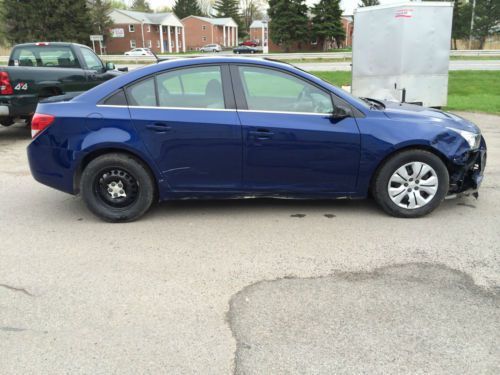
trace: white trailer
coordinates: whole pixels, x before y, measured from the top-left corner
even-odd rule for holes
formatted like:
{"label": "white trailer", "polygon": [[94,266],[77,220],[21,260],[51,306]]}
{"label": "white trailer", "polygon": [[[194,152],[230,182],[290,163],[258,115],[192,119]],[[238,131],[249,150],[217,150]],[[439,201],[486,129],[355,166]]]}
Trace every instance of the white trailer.
{"label": "white trailer", "polygon": [[453,8],[453,2],[406,2],[397,4],[358,8],[354,12],[354,23],[352,73],[352,91],[355,96],[395,101],[414,103],[421,103],[425,106],[439,107],[447,105],[448,78]]}

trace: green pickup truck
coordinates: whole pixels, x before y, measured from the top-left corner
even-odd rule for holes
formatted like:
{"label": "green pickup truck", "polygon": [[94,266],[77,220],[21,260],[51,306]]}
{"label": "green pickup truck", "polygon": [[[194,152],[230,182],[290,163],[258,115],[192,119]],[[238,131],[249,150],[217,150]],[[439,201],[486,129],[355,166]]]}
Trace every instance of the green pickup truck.
{"label": "green pickup truck", "polygon": [[104,64],[91,48],[79,44],[56,42],[42,42],[16,45],[12,50],[7,67],[0,67],[0,124],[6,126],[12,125],[17,118],[25,119],[29,123],[39,101],[48,97],[63,95],[74,96],[118,75],[124,72],[116,70],[113,63]]}

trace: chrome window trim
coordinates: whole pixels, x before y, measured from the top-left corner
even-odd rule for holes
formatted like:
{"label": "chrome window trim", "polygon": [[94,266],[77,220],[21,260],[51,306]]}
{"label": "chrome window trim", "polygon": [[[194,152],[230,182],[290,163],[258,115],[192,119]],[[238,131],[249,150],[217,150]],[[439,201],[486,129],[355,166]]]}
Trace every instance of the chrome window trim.
{"label": "chrome window trim", "polygon": [[137,106],[129,105],[131,106],[121,105],[114,105],[98,104],[95,106],[100,107],[125,108],[135,109],[146,109],[169,110],[186,110],[209,111],[220,111],[229,112],[236,111],[236,109],[225,109],[211,108],[189,107],[171,107],[149,106]]}
{"label": "chrome window trim", "polygon": [[257,110],[233,109],[223,109],[211,108],[189,107],[174,107],[140,106],[112,105],[99,104],[96,107],[116,108],[129,108],[148,109],[171,110],[186,110],[209,111],[237,112],[244,112],[248,113],[250,112],[261,113],[284,114],[304,115],[321,116],[329,116],[331,113],[315,113],[303,112],[281,111]]}
{"label": "chrome window trim", "polygon": [[324,113],[304,112],[284,111],[261,110],[240,109],[238,109],[238,112],[252,112],[261,113],[282,114],[287,114],[302,115],[323,116],[329,116],[332,114],[328,112]]}
{"label": "chrome window trim", "polygon": [[304,115],[321,116],[329,116],[331,113],[316,113],[304,112],[282,111],[258,110],[234,109],[222,109],[212,108],[190,107],[171,107],[149,106],[135,106],[119,105],[115,105],[97,104],[96,107],[117,108],[129,108],[148,109],[171,110],[186,110],[209,111],[237,112],[244,112],[249,113],[253,112],[258,113],[284,114]]}

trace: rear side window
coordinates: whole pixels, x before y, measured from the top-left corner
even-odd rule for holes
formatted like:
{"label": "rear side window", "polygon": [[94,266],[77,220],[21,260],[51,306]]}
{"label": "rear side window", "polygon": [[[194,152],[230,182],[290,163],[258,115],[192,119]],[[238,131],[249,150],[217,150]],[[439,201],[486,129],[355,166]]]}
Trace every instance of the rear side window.
{"label": "rear side window", "polygon": [[22,66],[47,67],[72,68],[79,68],[79,63],[70,47],[62,46],[27,46],[25,47],[16,48],[13,53],[11,60],[9,61],[9,65]]}
{"label": "rear side window", "polygon": [[127,96],[130,106],[157,106],[156,99],[154,78],[150,78],[141,81],[132,85],[127,88]]}
{"label": "rear side window", "polygon": [[103,104],[108,105],[122,106],[126,106],[127,105],[127,101],[125,93],[121,88],[120,90],[115,93],[106,99],[103,103]]}
{"label": "rear side window", "polygon": [[179,69],[160,74],[157,77],[159,104],[162,107],[199,108],[220,109],[224,109],[225,105],[222,85],[221,66],[207,66],[205,67],[198,67]]}

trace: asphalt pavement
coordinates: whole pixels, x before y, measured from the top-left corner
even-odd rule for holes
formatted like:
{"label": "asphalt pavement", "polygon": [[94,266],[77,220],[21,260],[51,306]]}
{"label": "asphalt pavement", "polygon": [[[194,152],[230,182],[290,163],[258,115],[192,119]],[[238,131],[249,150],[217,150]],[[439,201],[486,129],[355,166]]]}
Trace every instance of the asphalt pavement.
{"label": "asphalt pavement", "polygon": [[407,374],[423,373],[498,374],[500,367],[499,262],[500,224],[500,116],[461,113],[480,125],[489,147],[488,166],[478,200],[471,197],[445,201],[433,214],[413,221],[386,216],[372,201],[292,201],[288,200],[186,201],[160,204],[137,223],[107,224],[90,215],[80,198],[71,196],[36,183],[29,173],[25,149],[29,141],[29,130],[19,125],[0,129],[0,374],[330,374],[334,373]]}

